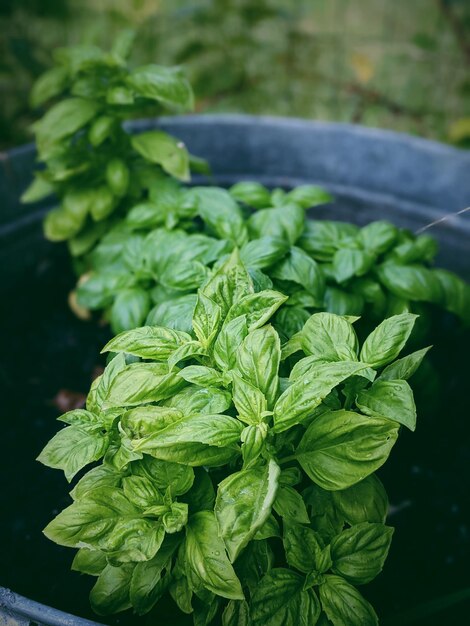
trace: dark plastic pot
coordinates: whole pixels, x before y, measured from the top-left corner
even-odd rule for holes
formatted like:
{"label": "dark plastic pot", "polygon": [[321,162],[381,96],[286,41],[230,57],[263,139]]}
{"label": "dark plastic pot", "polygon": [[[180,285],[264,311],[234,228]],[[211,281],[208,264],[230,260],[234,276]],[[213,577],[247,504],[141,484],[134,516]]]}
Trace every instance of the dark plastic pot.
{"label": "dark plastic pot", "polygon": [[[0,166],[0,289],[2,304],[0,332],[0,384],[8,449],[2,455],[6,463],[2,500],[4,504],[0,533],[3,542],[0,583],[37,599],[33,601],[5,589],[0,590],[0,624],[31,624],[89,626],[98,623],[48,607],[49,603],[94,619],[87,605],[88,580],[68,571],[72,552],[55,547],[42,537],[40,530],[60,507],[67,505],[66,487],[60,474],[41,467],[32,460],[57,428],[53,418],[59,412],[47,403],[61,387],[86,392],[90,373],[108,331],[78,322],[68,311],[65,297],[74,280],[65,248],[44,242],[40,222],[49,205],[23,206],[18,198],[31,179],[35,156],[33,146],[25,146],[2,155]],[[311,182],[326,186],[337,198],[335,204],[313,210],[314,217],[347,220],[362,224],[379,218],[415,230],[470,205],[470,153],[406,135],[348,125],[232,115],[145,120],[133,123],[131,129],[142,130],[158,126],[182,139],[193,153],[210,160],[216,183],[227,185],[243,179],[259,181],[270,186],[290,187]],[[392,523],[400,528],[396,534],[397,552],[392,552],[384,574],[365,591],[386,615],[460,585],[458,571],[469,539],[451,541],[450,535],[464,523],[469,479],[465,477],[470,427],[448,419],[454,434],[441,436],[435,423],[425,425],[423,439],[407,439],[392,459],[384,479],[393,501],[399,506]],[[439,264],[470,279],[470,214],[450,217],[429,231],[436,236],[441,246]],[[419,500],[415,518],[407,513],[407,490],[410,485],[426,500]],[[425,554],[429,535],[440,577],[434,584]],[[125,615],[105,622],[131,624],[134,618]],[[454,517],[441,528],[439,516],[449,510]],[[420,534],[432,516],[438,517],[436,527]],[[436,549],[439,542],[452,544],[445,554]],[[443,571],[439,559],[451,559]],[[449,347],[448,359],[460,346]],[[397,584],[397,592],[389,593],[392,584]]]}

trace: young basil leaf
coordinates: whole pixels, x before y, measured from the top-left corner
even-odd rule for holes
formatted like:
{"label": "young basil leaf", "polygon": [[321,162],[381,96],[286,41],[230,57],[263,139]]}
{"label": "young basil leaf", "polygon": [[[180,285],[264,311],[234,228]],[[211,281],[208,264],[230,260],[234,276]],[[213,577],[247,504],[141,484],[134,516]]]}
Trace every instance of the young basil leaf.
{"label": "young basil leaf", "polygon": [[378,277],[384,286],[394,295],[400,298],[412,301],[419,301],[439,303],[442,302],[443,296],[441,285],[432,270],[418,265],[405,265],[397,264],[391,261],[387,261],[377,268],[377,273]]}
{"label": "young basil leaf", "polygon": [[100,426],[98,421],[93,430],[77,426],[70,426],[59,431],[48,443],[37,458],[38,461],[49,467],[63,470],[67,480],[70,482],[77,473],[88,464],[98,460],[104,455],[109,445],[109,436],[106,432],[102,434]]}
{"label": "young basil leaf", "polygon": [[194,357],[207,356],[207,347],[203,346],[199,341],[189,341],[178,348],[174,351],[167,361],[170,372],[172,372],[177,364],[182,361],[185,361]]}
{"label": "young basil leaf", "polygon": [[394,244],[398,236],[398,229],[391,223],[384,221],[375,221],[360,229],[357,240],[363,245],[365,249],[369,250],[377,254],[384,254]]}
{"label": "young basil leaf", "polygon": [[398,426],[389,420],[365,417],[353,412],[341,410],[319,415],[307,429],[296,451],[296,457],[301,466],[311,479],[326,490],[335,490],[344,489],[362,480],[381,466],[386,460],[398,436]]}
{"label": "young basil leaf", "polygon": [[333,563],[333,572],[343,577],[349,582],[356,585],[368,583],[380,573],[382,569],[389,550],[394,529],[380,524],[364,522],[345,530],[331,541],[331,555]]}
{"label": "young basil leaf", "polygon": [[165,302],[158,303],[149,313],[146,320],[146,325],[159,325],[170,329],[174,329],[183,332],[190,333],[192,330],[192,320],[197,300],[196,294],[188,294],[190,295],[181,296]]}
{"label": "young basil leaf", "polygon": [[346,522],[352,526],[365,522],[384,523],[388,512],[388,497],[382,484],[375,474],[371,474],[363,480],[344,490],[331,492],[332,499],[339,514],[343,517]]}
{"label": "young basil leaf", "polygon": [[262,237],[271,237],[283,241],[287,241],[290,245],[294,245],[303,232],[305,220],[305,212],[299,205],[291,203],[287,203],[282,206],[274,208],[260,210],[252,214],[248,221],[248,229],[252,239]]}
{"label": "young basil leaf", "polygon": [[395,359],[404,347],[413,329],[417,316],[409,313],[403,313],[388,318],[376,327],[365,340],[360,353],[360,360],[371,365],[374,368],[380,367],[389,363]]}
{"label": "young basil leaf", "polygon": [[301,346],[305,354],[315,356],[320,360],[331,361],[357,361],[358,342],[356,334],[352,325],[349,321],[342,317],[328,313],[316,313],[309,318],[305,324],[301,332]]}
{"label": "young basil leaf", "polygon": [[178,179],[184,181],[188,181],[190,177],[189,168],[189,157],[186,148],[182,142],[162,131],[147,131],[131,137],[131,144],[134,149],[148,161],[160,165],[164,171]]}
{"label": "young basil leaf", "polygon": [[203,346],[210,346],[213,342],[218,332],[221,321],[222,308],[210,298],[205,295],[200,291],[193,316],[192,325],[195,333],[198,339]]}
{"label": "young basil leaf", "polygon": [[134,355],[142,358],[156,360],[165,360],[178,348],[191,340],[190,335],[186,333],[159,326],[145,326],[120,333],[106,344],[101,352],[122,352]]}
{"label": "young basil leaf", "polygon": [[122,476],[121,472],[116,471],[115,468],[107,465],[100,465],[88,471],[78,482],[70,493],[70,496],[75,500],[79,500],[85,497],[89,491],[102,487],[121,487]]}
{"label": "young basil leaf", "polygon": [[123,406],[134,406],[151,402],[156,402],[172,396],[186,384],[184,380],[178,376],[176,372],[170,373],[168,365],[163,363],[132,363],[117,374],[111,383],[105,398],[103,407],[107,408]]}
{"label": "young basil leaf", "polygon": [[198,415],[186,416],[154,434],[135,441],[134,450],[146,453],[160,459],[192,466],[217,466],[226,463],[239,452],[238,444],[242,427],[239,421],[225,415],[206,415]]}
{"label": "young basil leaf", "polygon": [[244,264],[252,270],[259,270],[269,268],[284,257],[290,249],[290,245],[288,241],[276,237],[268,236],[252,239],[243,246],[240,251],[240,256]]}
{"label": "young basil leaf", "polygon": [[421,364],[423,359],[432,346],[427,347],[412,353],[393,362],[384,369],[380,376],[380,380],[395,380],[399,379],[404,380],[408,380],[417,370]]}
{"label": "young basil leaf", "polygon": [[195,206],[200,217],[206,223],[210,230],[216,234],[219,238],[231,241],[238,246],[242,246],[247,240],[247,235],[246,226],[240,208],[237,203],[226,190],[220,188],[198,187],[194,187],[187,192],[186,202]]}
{"label": "young basil leaf", "polygon": [[247,317],[243,315],[223,325],[223,326],[214,344],[213,353],[214,359],[218,367],[224,371],[231,370],[236,367],[237,357],[237,349],[248,334]]}
{"label": "young basil leaf", "polygon": [[289,521],[296,521],[301,524],[309,524],[310,520],[302,497],[293,487],[281,485],[277,492],[276,498],[274,502],[273,507],[277,514]]}
{"label": "young basil leaf", "polygon": [[214,510],[219,529],[219,533],[224,541],[231,562],[235,561],[241,551],[255,535],[269,517],[276,495],[280,470],[278,465],[271,459],[265,466],[240,471],[225,478],[219,485]]}
{"label": "young basil leaf", "polygon": [[366,250],[342,248],[336,252],[333,258],[333,265],[332,270],[337,282],[341,284],[356,276],[362,276],[369,271],[375,260],[375,256]]}
{"label": "young basil leaf", "polygon": [[129,594],[132,575],[135,565],[134,563],[127,563],[117,567],[108,564],[101,573],[90,594],[90,602],[93,609],[98,615],[107,615],[117,613],[131,607]]}
{"label": "young basil leaf", "polygon": [[255,589],[252,599],[251,614],[253,626],[313,626],[317,623],[321,609],[317,596],[313,590],[303,590],[303,578],[294,572],[283,568],[275,568],[265,575]]}
{"label": "young basil leaf", "polygon": [[301,249],[294,246],[290,249],[289,255],[270,272],[273,277],[283,281],[290,281],[301,285],[313,298],[313,306],[319,307],[323,305],[323,300],[325,288],[325,282],[323,274],[320,267],[314,259]]}
{"label": "young basil leaf", "polygon": [[194,104],[192,90],[190,85],[182,70],[178,68],[166,67],[152,64],[137,68],[132,71],[127,78],[126,82],[139,96],[156,100],[170,107],[182,110],[192,109]]}
{"label": "young basil leaf", "polygon": [[243,460],[243,468],[248,469],[255,464],[265,448],[268,432],[268,427],[266,423],[259,423],[261,424],[247,426],[242,432],[241,437],[242,445],[241,449]]}
{"label": "young basil leaf", "polygon": [[231,405],[231,396],[230,392],[213,387],[196,387],[192,386],[184,389],[164,402],[166,406],[177,408],[185,414],[217,414],[225,412]]}
{"label": "young basil leaf", "polygon": [[232,390],[233,398],[233,402],[238,413],[238,418],[246,423],[255,425],[259,423],[267,409],[267,400],[263,393],[256,387],[242,378],[235,370],[231,374],[233,383]]}
{"label": "young basil leaf", "polygon": [[73,560],[71,567],[72,570],[94,576],[99,576],[107,565],[106,555],[102,551],[85,548],[80,548],[77,552]]}
{"label": "young basil leaf", "polygon": [[270,192],[264,186],[259,183],[255,182],[242,181],[232,186],[229,190],[230,195],[237,200],[246,204],[254,208],[260,209],[268,207],[270,204]]}
{"label": "young basil leaf", "polygon": [[327,575],[324,583],[319,588],[320,599],[322,607],[328,618],[335,626],[378,626],[378,618],[373,608],[352,585],[345,581],[342,577],[333,575]]}
{"label": "young basil leaf", "polygon": [[241,601],[237,600],[230,600],[225,609],[222,615],[222,626],[250,626],[251,622],[249,612],[249,605],[245,600]]}
{"label": "young basil leaf", "polygon": [[69,98],[54,105],[44,116],[41,120],[33,125],[38,145],[40,156],[42,160],[49,158],[58,142],[64,138],[70,136],[83,127],[95,116],[99,109],[98,103],[92,100],[81,98]]}
{"label": "young basil leaf", "polygon": [[416,408],[413,397],[413,393],[408,383],[403,380],[378,380],[368,389],[363,389],[359,391],[356,401],[356,405],[364,414],[376,417],[383,417],[397,422],[406,426],[411,430],[414,431],[416,427]]}
{"label": "young basil leaf", "polygon": [[278,292],[270,290],[265,290],[260,292],[249,294],[233,304],[228,313],[224,325],[241,316],[245,316],[249,332],[250,332],[264,325],[273,316],[276,311],[288,298],[282,294]]}
{"label": "young basil leaf", "polygon": [[237,353],[237,369],[242,377],[252,384],[262,392],[266,398],[268,405],[268,409],[274,405],[275,399],[278,392],[279,382],[278,372],[280,360],[280,342],[279,337],[273,327],[269,325],[249,333],[240,346]]}
{"label": "young basil leaf", "polygon": [[298,243],[300,247],[313,256],[314,259],[324,261],[331,261],[336,251],[342,247],[345,241],[353,239],[357,236],[359,229],[356,225],[347,223],[323,220],[307,220],[304,229],[304,231]]}
{"label": "young basil leaf", "polygon": [[282,432],[308,418],[316,407],[329,395],[332,389],[349,377],[367,369],[367,364],[345,361],[337,361],[339,362],[315,364],[293,382],[279,398],[274,407],[274,432]]}
{"label": "young basil leaf", "polygon": [[186,561],[186,566],[201,583],[204,588],[222,597],[235,600],[243,600],[244,596],[241,585],[226,554],[224,544],[218,533],[217,522],[213,512],[207,511],[201,511],[192,516],[186,529],[185,553]]}
{"label": "young basil leaf", "polygon": [[288,202],[296,203],[304,209],[306,209],[331,202],[333,198],[326,190],[318,186],[310,185],[302,185],[297,187],[296,187],[287,194],[285,198]]}
{"label": "young basil leaf", "polygon": [[224,386],[230,382],[230,378],[225,379],[216,369],[205,366],[190,365],[179,371],[179,375],[188,382],[200,386]]}

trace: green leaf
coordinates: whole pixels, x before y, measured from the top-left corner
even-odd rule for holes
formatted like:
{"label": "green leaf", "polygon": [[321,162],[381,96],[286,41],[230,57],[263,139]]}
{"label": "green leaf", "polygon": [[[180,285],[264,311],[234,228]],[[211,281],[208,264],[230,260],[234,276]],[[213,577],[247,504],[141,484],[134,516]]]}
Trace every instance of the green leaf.
{"label": "green leaf", "polygon": [[395,359],[404,347],[413,329],[417,316],[409,313],[403,313],[388,318],[375,328],[369,336],[365,340],[360,353],[360,360],[371,365],[374,368],[380,367],[389,363]]}
{"label": "green leaf", "polygon": [[87,410],[98,412],[103,409],[103,405],[108,394],[111,386],[117,375],[126,368],[126,362],[124,354],[119,354],[110,361],[106,367],[102,375],[96,378],[93,382],[87,399],[86,406]]}
{"label": "green leaf", "polygon": [[159,101],[163,104],[168,107],[186,110],[191,110],[194,105],[193,95],[191,87],[181,68],[167,67],[155,65],[147,65],[142,67],[137,68],[131,72],[127,78],[127,83],[139,96]]}
{"label": "green leaf", "polygon": [[88,464],[98,460],[103,456],[109,445],[109,436],[102,434],[99,423],[96,423],[95,430],[91,430],[77,426],[70,426],[61,430],[51,439],[37,458],[38,461],[47,466],[53,468],[61,469],[65,472],[66,479],[70,482],[77,473]]}
{"label": "green leaf", "polygon": [[20,199],[22,203],[34,203],[39,201],[51,195],[55,191],[55,187],[51,183],[40,177],[36,174],[32,182],[23,193]]}
{"label": "green leaf", "polygon": [[237,372],[233,371],[231,374],[233,383],[232,388],[233,402],[238,413],[238,418],[247,424],[251,424],[255,425],[261,422],[263,415],[267,409],[267,401],[263,393],[256,387],[242,378]]}
{"label": "green leaf", "polygon": [[213,352],[214,359],[219,368],[225,371],[230,370],[236,367],[238,349],[242,342],[248,334],[248,329],[246,316],[244,315],[234,319],[226,324],[224,324],[217,337],[214,345]]}
{"label": "green leaf", "polygon": [[107,565],[99,577],[90,594],[90,602],[93,610],[99,615],[105,615],[117,613],[131,607],[131,603],[129,597],[130,583],[135,564],[129,563],[116,567],[111,565]]}
{"label": "green leaf", "polygon": [[145,437],[135,442],[133,447],[137,451],[144,452],[161,459],[193,466],[216,466],[225,464],[240,451],[238,447],[242,426],[239,421],[225,415],[205,415],[198,415],[186,416],[151,435]]}
{"label": "green leaf", "polygon": [[364,414],[376,417],[383,417],[397,422],[406,426],[411,430],[414,431],[416,427],[416,408],[413,397],[413,393],[408,383],[403,380],[378,380],[368,389],[364,389],[359,391],[356,401],[356,405]]}
{"label": "green leaf", "polygon": [[389,550],[394,529],[382,524],[364,522],[343,531],[331,541],[331,556],[333,563],[333,572],[344,577],[347,581],[357,585],[370,582],[381,572]]}
{"label": "green leaf", "polygon": [[209,229],[221,239],[226,239],[241,247],[247,240],[247,235],[245,223],[240,208],[237,203],[226,190],[220,188],[202,187],[194,187],[187,192],[186,201],[187,204],[196,208],[197,212],[201,218],[207,225]]}
{"label": "green leaf", "polygon": [[131,466],[132,476],[141,476],[149,479],[153,485],[163,493],[170,487],[173,496],[178,496],[187,493],[192,487],[194,480],[194,471],[189,467],[180,464],[163,461],[146,456],[140,461],[134,462]]}
{"label": "green leaf", "polygon": [[371,474],[363,480],[344,490],[331,492],[332,499],[338,512],[344,519],[351,526],[365,522],[384,523],[388,512],[388,500],[386,492],[382,484],[375,474]]}
{"label": "green leaf", "polygon": [[240,251],[240,255],[242,260],[250,270],[255,269],[261,270],[270,267],[283,258],[290,249],[290,245],[288,241],[274,237],[267,236],[252,239],[243,246]]}
{"label": "green leaf", "polygon": [[73,560],[71,567],[72,570],[94,576],[99,576],[107,565],[107,561],[106,556],[102,551],[85,548],[80,548],[77,552]]}
{"label": "green leaf", "polygon": [[287,569],[277,568],[265,575],[255,589],[252,599],[252,606],[251,613],[253,626],[313,626],[317,623],[321,609],[317,596],[312,589],[303,591],[303,577]]}
{"label": "green leaf", "polygon": [[432,270],[419,265],[403,265],[387,261],[377,269],[378,276],[383,285],[394,295],[407,300],[440,303],[443,297],[441,285]]}
{"label": "green leaf", "polygon": [[319,587],[319,591],[322,607],[328,618],[335,626],[378,626],[378,618],[373,608],[352,585],[347,582],[340,576],[328,575],[324,583]]}
{"label": "green leaf", "polygon": [[443,305],[450,311],[462,319],[466,324],[470,323],[470,286],[464,281],[457,276],[445,270],[439,269],[434,269],[433,274],[440,284],[443,296]]}
{"label": "green leaf", "polygon": [[349,292],[343,289],[339,289],[332,287],[327,287],[325,291],[324,302],[324,307],[328,312],[344,316],[359,316],[362,314],[364,307],[364,299],[361,294]]}
{"label": "green leaf", "polygon": [[230,392],[213,387],[196,387],[192,386],[184,389],[164,402],[168,406],[180,409],[184,414],[193,414],[197,413],[204,414],[215,414],[222,413],[230,407],[231,403],[231,396]]}
{"label": "green leaf", "polygon": [[274,509],[278,515],[284,518],[284,520],[295,521],[299,523],[309,524],[310,520],[302,496],[293,487],[281,485],[278,490],[274,504]]}
{"label": "green leaf", "polygon": [[305,209],[332,202],[333,198],[326,190],[318,186],[310,185],[303,185],[296,187],[286,195],[286,201],[295,203]]}
{"label": "green leaf", "polygon": [[191,336],[184,332],[174,330],[160,326],[146,326],[139,328],[135,328],[131,330],[122,332],[108,342],[101,352],[122,352],[147,359],[158,360],[166,360],[178,348],[191,340]]}
{"label": "green leaf", "polygon": [[218,371],[210,367],[204,366],[192,365],[186,367],[179,372],[179,376],[188,382],[202,387],[211,386],[217,387],[225,385],[231,379],[226,380]]}
{"label": "green leaf", "polygon": [[323,543],[321,538],[313,529],[295,522],[295,520],[284,521],[284,533],[283,540],[287,563],[291,566],[306,574],[314,570],[319,572],[319,565],[321,561],[323,547]]}
{"label": "green leaf", "polygon": [[138,327],[143,323],[146,318],[150,308],[150,299],[146,290],[139,288],[131,288],[119,292],[111,308],[111,324],[112,328],[115,333],[120,333],[126,330]]}
{"label": "green leaf", "polygon": [[376,254],[383,254],[395,243],[399,232],[396,226],[386,221],[375,221],[360,229],[358,236],[358,240],[366,249],[371,251]]}
{"label": "green leaf", "polygon": [[368,272],[375,261],[375,255],[364,250],[343,248],[336,252],[333,258],[333,273],[338,283],[346,282],[354,276],[362,276]]}
{"label": "green leaf", "polygon": [[287,242],[293,246],[303,232],[305,221],[305,212],[299,205],[291,203],[280,207],[260,210],[254,213],[248,220],[248,228],[252,239],[263,237],[270,237]]}
{"label": "green leaf", "polygon": [[234,562],[242,550],[254,536],[259,528],[265,523],[271,512],[271,508],[276,497],[280,469],[274,461],[270,460],[266,466],[241,471],[230,475],[219,484],[214,511],[219,526],[219,534],[224,541],[230,560]]}
{"label": "green leaf", "polygon": [[367,364],[347,361],[339,361],[331,363],[316,363],[296,379],[281,395],[274,406],[274,432],[282,432],[301,422],[311,416],[313,412],[330,393],[334,388],[349,377],[367,369]]}
{"label": "green leaf", "polygon": [[164,171],[178,179],[184,181],[190,180],[189,165],[189,156],[184,144],[173,137],[162,131],[148,131],[133,136],[131,139],[132,147],[148,161],[160,165]]}
{"label": "green leaf", "polygon": [[250,626],[251,622],[249,612],[249,605],[245,600],[241,601],[237,600],[230,600],[225,609],[222,616],[222,626]]}
{"label": "green leaf", "polygon": [[207,511],[201,511],[192,516],[186,529],[185,555],[186,559],[186,566],[204,588],[222,597],[235,600],[243,600],[244,596],[241,585],[226,554],[223,541],[218,534],[217,522],[213,512]]}
{"label": "green leaf", "polygon": [[380,380],[395,380],[399,379],[404,380],[408,380],[416,372],[425,356],[432,346],[430,346],[425,348],[421,349],[393,362],[384,369],[380,376]]}
{"label": "green leaf", "polygon": [[157,304],[149,313],[146,322],[149,325],[158,325],[189,333],[192,329],[192,319],[197,299],[197,294],[188,294],[190,295],[181,296],[168,301]]}
{"label": "green leaf", "polygon": [[237,200],[246,204],[254,208],[260,209],[268,207],[270,204],[270,192],[264,186],[259,183],[255,182],[242,181],[232,186],[229,191],[231,196]]}
{"label": "green leaf", "polygon": [[280,360],[280,342],[279,337],[273,327],[269,325],[249,333],[242,343],[237,353],[237,369],[241,376],[262,392],[266,398],[268,405],[268,409],[274,405],[275,399],[278,392],[279,382],[278,372]]}
{"label": "green leaf", "polygon": [[271,273],[273,277],[283,281],[290,281],[300,285],[309,293],[312,295],[316,306],[322,307],[325,288],[325,280],[319,264],[300,248],[292,246],[286,259],[276,266]]}
{"label": "green leaf", "polygon": [[33,127],[36,133],[37,140],[41,158],[48,158],[50,148],[59,141],[73,134],[87,124],[97,113],[99,109],[98,103],[94,101],[81,98],[71,98],[62,101],[54,105],[44,116],[41,120],[35,123]]}
{"label": "green leaf", "polygon": [[108,408],[126,406],[134,406],[150,402],[156,402],[172,396],[187,383],[174,372],[170,373],[168,365],[163,363],[132,363],[117,374],[111,383],[105,398],[103,407]]}
{"label": "green leaf", "polygon": [[218,332],[221,321],[221,307],[210,298],[200,291],[198,297],[193,316],[192,324],[195,334],[202,345],[206,347],[212,344]]}
{"label": "green leaf", "polygon": [[324,261],[331,261],[336,251],[343,247],[344,243],[353,239],[357,236],[359,229],[356,225],[347,223],[323,220],[307,220],[303,233],[299,241],[299,246],[312,255],[314,259]]}
{"label": "green leaf", "polygon": [[68,80],[68,73],[65,67],[58,66],[50,69],[40,75],[31,88],[30,97],[30,104],[32,108],[36,108],[64,91],[67,86]]}
{"label": "green leaf", "polygon": [[296,457],[302,467],[311,479],[326,490],[335,490],[344,489],[362,480],[381,466],[386,460],[398,436],[398,426],[392,422],[384,419],[366,417],[350,411],[341,410],[322,414],[317,417],[307,429],[296,451]]}
{"label": "green leaf", "polygon": [[316,313],[309,318],[305,324],[301,332],[301,346],[305,354],[315,356],[320,360],[329,361],[357,361],[358,342],[356,334],[352,325],[349,321],[342,317],[329,313]]}
{"label": "green leaf", "polygon": [[256,293],[246,295],[232,305],[224,322],[225,325],[234,319],[244,315],[250,332],[264,325],[288,298],[288,297],[276,291],[270,290],[264,290]]}

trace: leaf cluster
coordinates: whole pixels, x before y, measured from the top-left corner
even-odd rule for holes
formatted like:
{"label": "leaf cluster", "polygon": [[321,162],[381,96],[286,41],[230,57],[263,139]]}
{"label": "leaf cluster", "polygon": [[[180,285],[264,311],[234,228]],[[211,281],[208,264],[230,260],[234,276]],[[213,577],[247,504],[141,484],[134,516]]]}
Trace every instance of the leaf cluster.
{"label": "leaf cluster", "polygon": [[132,608],[139,616],[150,611],[164,594],[170,594],[182,612],[192,615],[197,626],[220,620],[224,626],[377,625],[377,614],[356,587],[370,582],[382,570],[394,530],[384,524],[388,506],[386,492],[374,472],[386,461],[402,426],[415,429],[416,413],[408,378],[417,370],[426,349],[397,359],[412,331],[417,316],[404,312],[381,322],[360,345],[351,317],[324,312],[312,314],[299,331],[286,342],[270,321],[287,307],[287,296],[252,278],[237,249],[214,264],[198,291],[190,318],[182,311],[187,330],[154,324],[126,331],[113,338],[103,350],[113,355],[103,374],[92,385],[85,409],[72,411],[59,418],[67,424],[47,445],[38,458],[43,464],[63,470],[68,480],[93,462],[71,491],[73,502],[44,529],[47,537],[61,545],[78,549],[72,568],[98,578],[89,596],[94,610],[102,615]]}
{"label": "leaf cluster", "polygon": [[152,64],[134,68],[127,62],[132,46],[133,33],[125,30],[116,40],[110,52],[105,52],[96,46],[82,45],[58,49],[55,53],[55,65],[38,78],[31,91],[31,104],[35,107],[49,106],[43,117],[33,124],[39,160],[44,165],[22,197],[23,202],[36,202],[54,193],[60,205],[48,213],[44,223],[45,236],[52,241],[72,240],[75,251],[90,248],[109,230],[115,217],[123,214],[141,198],[146,198],[152,182],[168,175],[181,180],[189,180],[191,163],[202,168],[204,163],[191,157],[183,143],[170,135],[159,130],[143,132],[132,136],[125,129],[124,122],[137,116],[159,114],[164,111],[184,111],[193,108],[192,89],[182,69]]}

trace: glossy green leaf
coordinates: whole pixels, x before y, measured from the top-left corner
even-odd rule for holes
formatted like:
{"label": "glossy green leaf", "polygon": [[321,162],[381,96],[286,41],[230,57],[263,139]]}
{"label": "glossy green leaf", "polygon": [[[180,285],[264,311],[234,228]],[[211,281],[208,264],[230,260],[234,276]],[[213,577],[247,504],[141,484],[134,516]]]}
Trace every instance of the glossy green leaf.
{"label": "glossy green leaf", "polygon": [[133,136],[131,140],[132,147],[148,161],[160,165],[164,171],[178,179],[184,181],[188,181],[190,177],[189,168],[189,158],[188,153],[184,144],[173,137],[162,131],[148,131]]}
{"label": "glossy green leaf", "polygon": [[178,348],[191,340],[190,335],[186,333],[159,326],[146,326],[122,332],[108,342],[101,352],[122,352],[147,359],[162,361],[166,359]]}
{"label": "glossy green leaf", "polygon": [[188,110],[192,109],[194,104],[192,90],[190,85],[182,70],[179,68],[165,67],[156,65],[148,65],[137,68],[131,72],[127,79],[127,83],[139,96],[159,101],[166,106],[179,109]]}
{"label": "glossy green leaf", "polygon": [[417,316],[409,313],[403,313],[388,318],[378,325],[365,340],[360,353],[360,360],[371,365],[374,368],[380,367],[389,363],[395,359],[404,347],[413,329]]}
{"label": "glossy green leaf", "polygon": [[340,576],[328,575],[324,583],[319,588],[320,599],[322,607],[328,618],[335,626],[378,626],[378,618],[373,608],[352,585],[347,582]]}
{"label": "glossy green leaf", "polygon": [[376,417],[384,417],[388,419],[393,420],[408,427],[410,430],[414,431],[416,427],[416,408],[413,397],[413,393],[408,383],[404,380],[378,380],[368,389],[364,389],[359,392],[356,400],[356,404],[363,413]]}

